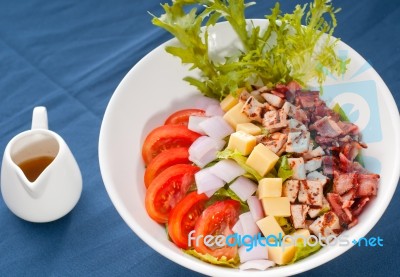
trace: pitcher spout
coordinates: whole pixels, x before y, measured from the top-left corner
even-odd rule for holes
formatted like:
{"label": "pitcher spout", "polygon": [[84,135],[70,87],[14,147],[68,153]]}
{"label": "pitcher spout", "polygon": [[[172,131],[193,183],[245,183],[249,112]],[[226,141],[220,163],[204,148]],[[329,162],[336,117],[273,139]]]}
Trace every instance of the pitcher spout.
{"label": "pitcher spout", "polygon": [[28,180],[28,179],[20,167],[16,166],[17,167],[15,171],[21,184],[25,190],[31,197],[36,199],[41,197],[43,194],[46,188],[48,181],[48,174],[46,170],[42,172],[38,178],[33,181]]}

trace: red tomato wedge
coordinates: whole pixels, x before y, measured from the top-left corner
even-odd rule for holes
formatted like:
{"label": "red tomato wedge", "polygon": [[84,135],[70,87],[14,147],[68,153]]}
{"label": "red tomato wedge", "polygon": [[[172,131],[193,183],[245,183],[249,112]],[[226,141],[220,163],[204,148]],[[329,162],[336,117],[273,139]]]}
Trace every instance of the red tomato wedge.
{"label": "red tomato wedge", "polygon": [[146,169],[144,177],[144,181],[146,188],[148,188],[153,179],[163,171],[169,167],[176,164],[187,164],[191,163],[189,159],[188,147],[181,147],[179,148],[172,148],[164,151],[157,155],[148,165]]}
{"label": "red tomato wedge", "polygon": [[147,136],[143,144],[142,151],[142,156],[145,164],[149,164],[155,156],[156,157],[160,153],[168,149],[180,147],[189,147],[201,135],[195,132],[189,130],[186,126],[178,125],[166,125],[156,128],[151,132]]}
{"label": "red tomato wedge", "polygon": [[201,216],[199,217],[195,227],[195,237],[202,236],[202,238],[191,241],[193,244],[196,251],[203,254],[209,254],[217,258],[224,256],[228,259],[231,259],[236,257],[238,250],[237,246],[231,247],[227,245],[220,247],[219,246],[209,247],[204,244],[204,238],[208,235],[214,235],[212,236],[222,235],[226,238],[233,233],[232,228],[238,219],[240,210],[240,203],[237,201],[229,199],[229,200],[220,201],[213,204],[204,210]]}
{"label": "red tomato wedge", "polygon": [[188,125],[189,117],[193,115],[198,116],[205,116],[205,111],[200,109],[183,109],[185,110],[180,110],[170,115],[165,122],[165,125],[182,125],[186,126]]}
{"label": "red tomato wedge", "polygon": [[194,230],[195,225],[199,217],[205,208],[205,204],[208,198],[204,193],[199,194],[195,191],[189,194],[178,203],[172,210],[169,216],[168,223],[168,232],[170,237],[175,244],[179,247],[184,249],[188,249],[188,235],[190,231]]}
{"label": "red tomato wedge", "polygon": [[145,204],[147,212],[151,218],[160,223],[166,223],[169,215],[171,211],[185,196],[189,188],[194,182],[194,175],[199,169],[198,167],[187,164],[177,164],[168,168],[158,175],[151,183],[146,193]]}

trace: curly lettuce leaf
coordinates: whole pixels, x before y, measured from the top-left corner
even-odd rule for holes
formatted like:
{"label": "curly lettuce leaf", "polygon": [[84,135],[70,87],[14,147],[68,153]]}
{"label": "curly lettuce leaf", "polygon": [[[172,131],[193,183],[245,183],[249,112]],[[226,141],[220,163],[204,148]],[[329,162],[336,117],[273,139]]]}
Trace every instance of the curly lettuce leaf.
{"label": "curly lettuce leaf", "polygon": [[333,108],[333,111],[337,113],[339,116],[340,120],[346,122],[350,122],[350,121],[346,114],[339,104],[337,103],[336,103]]}
{"label": "curly lettuce leaf", "polygon": [[230,188],[221,188],[214,193],[207,202],[205,206],[209,206],[214,203],[218,201],[221,201],[227,199],[232,199],[237,201],[240,202],[241,206],[241,213],[244,213],[249,211],[249,207],[247,203],[242,201]]}
{"label": "curly lettuce leaf", "polygon": [[292,225],[287,219],[288,218],[282,217],[275,217],[275,218],[280,226],[284,232],[285,234],[289,234],[295,231],[295,229]]}
{"label": "curly lettuce leaf", "polygon": [[319,211],[318,216],[320,216],[331,210],[330,207],[331,206],[328,206],[324,207]]}
{"label": "curly lettuce leaf", "polygon": [[282,178],[283,183],[286,179],[287,179],[291,177],[293,175],[293,171],[290,166],[288,161],[288,157],[285,155],[280,157],[275,168],[277,169],[277,177]]}
{"label": "curly lettuce leaf", "polygon": [[294,256],[292,260],[287,264],[292,264],[300,260],[305,258],[318,251],[323,247],[318,243],[317,242],[315,246],[311,246],[307,244],[305,246],[303,242],[304,241],[299,240],[296,245],[296,251]]}
{"label": "curly lettuce leaf", "polygon": [[[321,85],[328,74],[343,74],[346,70],[349,59],[343,60],[336,54],[335,50],[338,40],[331,37],[337,24],[335,14],[340,10],[333,7],[330,0],[315,0],[308,5],[301,6],[297,5],[292,13],[283,14],[278,2],[266,17],[269,21],[268,27],[264,30],[247,22],[245,16],[245,9],[254,3],[245,3],[245,0],[174,0],[171,5],[166,4],[162,5],[165,13],[159,17],[153,16],[153,24],[166,30],[176,37],[180,45],[167,47],[165,51],[180,58],[182,63],[191,65],[191,69],[198,69],[201,77],[186,77],[185,80],[200,90],[203,94],[220,100],[227,95],[240,87],[247,87],[252,83],[261,82],[269,86],[273,86],[278,83],[286,83],[293,80],[305,86],[315,78]],[[243,49],[237,49],[237,54],[226,58],[224,62],[217,62],[212,60],[209,54],[208,35],[208,28],[216,23],[219,19],[227,20],[243,45]],[[187,6],[195,6],[188,11]]]}
{"label": "curly lettuce leaf", "polygon": [[240,153],[239,151],[235,150],[226,149],[217,153],[217,158],[220,159],[231,159],[237,162],[246,172],[244,176],[255,181],[259,181],[263,178],[258,172],[251,167],[246,164],[247,158]]}
{"label": "curly lettuce leaf", "polygon": [[237,268],[239,264],[240,263],[239,256],[234,257],[236,258],[228,259],[224,256],[219,259],[209,254],[204,254],[200,253],[193,249],[189,249],[187,250],[182,250],[187,254],[193,256],[199,259],[212,264],[229,267],[233,268]]}

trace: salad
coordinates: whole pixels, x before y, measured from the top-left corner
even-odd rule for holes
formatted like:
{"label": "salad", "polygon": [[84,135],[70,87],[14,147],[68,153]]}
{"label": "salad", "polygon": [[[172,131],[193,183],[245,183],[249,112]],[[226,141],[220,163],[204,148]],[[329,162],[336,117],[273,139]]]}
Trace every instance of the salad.
{"label": "salad", "polygon": [[[206,97],[192,108],[178,111],[170,115],[163,126],[157,127],[148,134],[142,146],[142,155],[146,167],[144,182],[147,189],[145,203],[148,214],[154,221],[165,225],[169,239],[188,254],[215,265],[263,270],[270,267],[291,264],[316,252],[346,230],[355,226],[365,206],[377,195],[380,176],[364,169],[360,152],[368,146],[363,142],[357,126],[351,123],[338,105],[331,110],[320,97],[320,91],[306,88],[309,82],[316,80],[322,84],[328,69],[338,74],[344,71],[349,60],[340,60],[334,51],[335,41],[330,36],[336,23],[335,10],[327,0],[315,0],[308,8],[297,6],[293,14],[281,15],[278,3],[268,17],[269,25],[265,31],[247,24],[244,15],[245,8],[250,5],[240,1],[175,1],[170,5],[164,5],[165,14],[159,18],[154,17],[153,22],[177,36],[182,45],[167,47],[167,51],[192,65],[192,69],[200,70],[199,78],[187,77],[186,81],[197,87]],[[243,43],[243,49],[220,64],[208,57],[207,27],[216,23],[221,17],[229,21]],[[188,4],[201,4],[203,10],[199,12],[194,7],[186,14]],[[324,20],[327,14],[332,21]]]}

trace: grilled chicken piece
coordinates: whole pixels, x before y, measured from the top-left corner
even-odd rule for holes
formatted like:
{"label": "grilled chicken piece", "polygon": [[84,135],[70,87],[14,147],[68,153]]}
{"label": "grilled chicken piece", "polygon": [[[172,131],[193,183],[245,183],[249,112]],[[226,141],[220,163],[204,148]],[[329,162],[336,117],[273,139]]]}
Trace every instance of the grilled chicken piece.
{"label": "grilled chicken piece", "polygon": [[285,101],[280,97],[276,95],[269,93],[262,93],[261,96],[271,105],[277,108],[281,108],[283,105]]}
{"label": "grilled chicken piece", "polygon": [[272,151],[277,154],[281,149],[283,147],[287,140],[287,135],[279,132],[277,132],[267,136],[260,136],[260,138],[257,138],[257,142],[260,143],[264,144],[266,146]]}
{"label": "grilled chicken piece", "polygon": [[330,211],[321,216],[314,221],[309,227],[309,228],[316,236],[320,235],[325,238],[332,235],[334,236],[338,236],[341,232],[342,230],[339,223],[339,219],[337,215],[331,211]]}
{"label": "grilled chicken piece", "polygon": [[269,111],[264,114],[264,117],[262,121],[263,126],[269,131],[271,132],[271,133],[286,127],[288,125],[287,116],[287,115],[282,108],[281,110],[275,111]]}
{"label": "grilled chicken piece", "polygon": [[304,162],[303,158],[288,158],[288,162],[293,172],[293,174],[292,179],[301,180],[305,180],[306,178],[306,174]]}
{"label": "grilled chicken piece", "polygon": [[244,102],[246,102],[249,97],[251,96],[249,92],[245,89],[243,89],[239,96],[239,101]]}
{"label": "grilled chicken piece", "polygon": [[308,211],[308,215],[312,218],[314,218],[320,215],[320,213],[326,212],[330,210],[330,206],[329,203],[325,197],[323,195],[322,202],[322,207],[320,208],[310,208]]}
{"label": "grilled chicken piece", "polygon": [[321,168],[322,164],[322,158],[320,157],[316,158],[314,158],[306,162],[305,165],[306,172],[311,172],[316,170],[320,168]]}
{"label": "grilled chicken piece", "polygon": [[307,174],[307,180],[315,180],[322,181],[324,182],[324,186],[327,181],[328,177],[317,171],[314,171]]}
{"label": "grilled chicken piece", "polygon": [[303,158],[306,160],[309,160],[313,158],[324,156],[325,154],[324,150],[319,145],[317,148],[313,149],[311,148],[313,147],[311,143],[310,144],[309,148],[308,152],[307,152],[303,154]]}
{"label": "grilled chicken piece", "polygon": [[249,96],[243,107],[242,112],[246,114],[251,120],[259,122],[263,122],[263,119],[264,115],[267,111],[267,110],[266,106],[258,101],[252,96]]}
{"label": "grilled chicken piece", "polygon": [[294,131],[307,131],[307,127],[302,123],[297,120],[292,118],[288,122],[288,126],[291,132]]}
{"label": "grilled chicken piece", "polygon": [[283,105],[282,108],[289,117],[294,117],[296,109],[297,109],[297,107],[290,103],[286,101]]}
{"label": "grilled chicken piece", "polygon": [[318,146],[318,147],[312,150],[310,154],[313,157],[319,157],[325,155],[325,153],[323,149],[321,148],[323,147]]}
{"label": "grilled chicken piece", "polygon": [[300,181],[300,188],[298,196],[298,202],[310,205],[314,207],[322,207],[323,191],[323,186],[321,182],[320,181],[302,180],[304,181]]}
{"label": "grilled chicken piece", "polygon": [[306,205],[298,204],[293,204],[290,206],[291,212],[291,218],[294,228],[297,229],[306,228],[306,224],[305,222],[307,213],[309,209],[310,208]]}
{"label": "grilled chicken piece", "polygon": [[288,197],[291,203],[294,203],[296,200],[298,196],[299,188],[300,190],[300,185],[299,180],[287,180],[283,183],[282,192],[282,193],[284,197]]}
{"label": "grilled chicken piece", "polygon": [[297,153],[303,153],[308,151],[310,140],[310,133],[307,131],[301,131],[297,132],[290,132],[288,135],[288,140],[286,146],[286,152]]}

